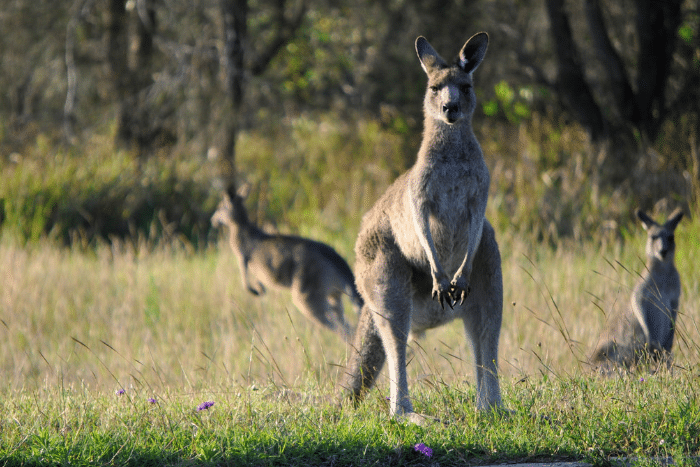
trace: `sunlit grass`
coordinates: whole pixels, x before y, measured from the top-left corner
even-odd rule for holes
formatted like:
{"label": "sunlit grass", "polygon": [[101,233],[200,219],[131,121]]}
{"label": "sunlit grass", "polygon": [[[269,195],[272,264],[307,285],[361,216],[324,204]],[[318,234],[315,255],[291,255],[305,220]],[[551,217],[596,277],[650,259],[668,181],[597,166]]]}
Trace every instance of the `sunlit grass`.
{"label": "sunlit grass", "polygon": [[[474,381],[471,356],[459,322],[435,330],[414,344],[408,375],[416,409],[445,421],[428,430],[388,422],[388,383],[384,374],[363,405],[340,409],[331,402],[348,350],[339,337],[306,321],[292,305],[287,291],[272,291],[259,299],[242,290],[237,262],[225,242],[198,253],[180,243],[149,245],[144,241],[97,245],[93,250],[59,248],[48,241],[23,246],[6,235],[0,242],[1,295],[0,370],[3,374],[0,458],[29,465],[50,463],[140,465],[222,464],[232,465],[420,463],[430,461],[412,447],[424,442],[443,465],[518,459],[585,459],[599,464],[612,456],[673,456],[681,461],[698,453],[700,409],[697,392],[698,332],[698,267],[693,259],[698,221],[683,221],[677,231],[677,263],[684,282],[674,371],[603,379],[591,373],[586,362],[611,311],[625,301],[643,265],[643,232],[604,248],[584,244],[563,248],[535,247],[506,234],[500,235],[505,285],[504,319],[499,352],[504,401],[513,414],[488,421],[474,411]],[[212,408],[196,410],[204,401],[214,401]],[[345,306],[350,321],[357,321],[351,306]],[[336,246],[347,257],[349,245]]]}
{"label": "sunlit grass", "polygon": [[[88,252],[54,247],[50,242],[22,246],[5,235],[0,245],[0,266],[3,270],[2,309],[0,332],[0,365],[8,388],[40,385],[50,377],[116,387],[142,383],[199,387],[209,380],[293,384],[297,378],[310,372],[321,381],[336,378],[348,350],[336,335],[305,320],[291,303],[289,292],[273,290],[259,299],[242,289],[237,262],[226,244],[197,253],[179,243],[151,248],[143,242],[103,244]],[[545,247],[536,248],[508,235],[500,236],[504,276],[504,317],[500,346],[502,375],[517,377],[541,373],[576,374],[588,371],[587,360],[611,312],[627,303],[633,285],[644,268],[642,228],[624,244],[617,243],[605,248],[577,243],[555,250]],[[695,261],[697,221],[683,220],[677,231],[677,263],[683,282],[675,355],[678,367],[693,368],[699,356],[698,266]],[[415,375],[438,374],[446,381],[472,380],[471,357],[459,322],[431,331],[425,340],[417,342],[410,369]],[[345,257],[351,257],[350,244],[335,245]],[[346,301],[346,314],[351,322],[356,322],[353,309]]]}
{"label": "sunlit grass", "polygon": [[[474,368],[461,323],[452,323],[411,344],[409,382],[416,409],[445,421],[426,430],[388,421],[386,371],[366,402],[356,408],[331,404],[349,349],[338,336],[309,322],[292,306],[289,292],[272,290],[259,299],[244,291],[235,257],[224,241],[195,248],[179,236],[149,238],[141,231],[133,239],[85,240],[67,248],[37,233],[37,241],[19,240],[8,226],[0,235],[0,464],[211,465],[382,465],[439,463],[445,465],[520,459],[583,459],[602,464],[611,456],[672,456],[678,461],[698,454],[700,433],[697,388],[700,353],[700,270],[697,260],[700,220],[684,217],[676,232],[676,261],[683,283],[673,370],[603,379],[593,373],[587,362],[610,315],[629,301],[629,295],[644,266],[644,231],[632,222],[622,225],[600,218],[586,181],[587,171],[540,171],[543,155],[569,150],[575,167],[585,152],[575,130],[563,129],[557,145],[525,133],[507,140],[523,152],[488,159],[492,167],[492,191],[488,214],[496,229],[503,259],[504,303],[499,355],[500,372],[507,417],[474,412]],[[327,242],[353,265],[353,247],[361,215],[412,158],[410,144],[370,123],[357,128],[333,127],[339,122],[302,120],[288,124],[292,131],[288,146],[264,142],[260,135],[243,134],[238,158],[242,175],[255,186],[248,205],[253,218],[269,227]],[[42,188],[41,177],[20,164],[14,170]],[[420,442],[434,450],[431,460],[412,448]],[[628,200],[609,209],[619,214],[635,203]],[[183,174],[207,175],[193,163]],[[354,310],[346,300],[346,317],[355,324]],[[492,155],[500,146],[485,142],[484,151]],[[196,410],[206,400],[215,402],[208,410]],[[110,178],[120,171],[105,165]],[[27,154],[28,165],[42,155]]]}

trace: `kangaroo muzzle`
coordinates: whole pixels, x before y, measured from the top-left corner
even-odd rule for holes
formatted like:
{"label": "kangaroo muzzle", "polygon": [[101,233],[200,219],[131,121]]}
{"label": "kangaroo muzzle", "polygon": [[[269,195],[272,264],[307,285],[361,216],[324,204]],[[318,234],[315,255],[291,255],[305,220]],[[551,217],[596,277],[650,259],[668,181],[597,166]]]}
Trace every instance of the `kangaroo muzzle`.
{"label": "kangaroo muzzle", "polygon": [[460,103],[461,95],[459,89],[453,85],[447,85],[442,90],[441,96],[443,101],[442,112],[445,118],[448,123],[453,123],[461,118],[461,107]]}

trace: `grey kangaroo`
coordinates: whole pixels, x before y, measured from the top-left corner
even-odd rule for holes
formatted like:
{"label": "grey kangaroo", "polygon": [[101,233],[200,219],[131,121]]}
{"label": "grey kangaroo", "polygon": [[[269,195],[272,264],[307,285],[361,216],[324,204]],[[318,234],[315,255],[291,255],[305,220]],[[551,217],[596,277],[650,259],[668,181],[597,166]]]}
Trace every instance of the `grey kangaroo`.
{"label": "grey kangaroo", "polygon": [[346,341],[353,335],[353,329],[345,320],[341,294],[348,295],[359,312],[363,304],[361,296],[357,292],[352,271],[344,259],[332,248],[326,244],[295,236],[266,234],[250,221],[243,203],[248,193],[249,185],[243,185],[238,192],[224,193],[223,198],[211,219],[214,228],[222,225],[228,227],[230,244],[237,257],[241,271],[243,286],[254,295],[264,295],[266,286],[291,289],[292,301],[304,315],[313,321],[341,334]]}
{"label": "grey kangaroo", "polygon": [[490,175],[472,128],[471,119],[476,106],[472,75],[483,59],[488,45],[488,35],[480,32],[467,41],[453,65],[446,63],[423,36],[415,40],[418,58],[429,80],[424,102],[424,134],[415,165],[396,180],[363,218],[356,245],[356,282],[365,304],[362,309],[346,374],[340,383],[342,395],[358,402],[372,386],[386,359],[390,378],[390,415],[420,424],[427,418],[414,412],[409,396],[406,372],[406,350],[409,332],[418,337],[428,330],[460,317],[471,342],[476,368],[476,407],[483,409],[502,405],[497,373],[497,350],[502,317],[502,279],[500,255],[493,228],[484,218],[490,180]]}
{"label": "grey kangaroo", "polygon": [[609,370],[614,366],[632,367],[642,361],[657,361],[662,360],[670,364],[681,289],[680,277],[674,262],[675,247],[674,232],[683,215],[682,209],[676,209],[665,223],[661,226],[640,209],[637,214],[647,232],[646,253],[646,268],[632,293],[629,305],[611,321],[611,325],[604,335],[602,343],[595,351],[592,358],[593,363],[600,364],[603,371]]}

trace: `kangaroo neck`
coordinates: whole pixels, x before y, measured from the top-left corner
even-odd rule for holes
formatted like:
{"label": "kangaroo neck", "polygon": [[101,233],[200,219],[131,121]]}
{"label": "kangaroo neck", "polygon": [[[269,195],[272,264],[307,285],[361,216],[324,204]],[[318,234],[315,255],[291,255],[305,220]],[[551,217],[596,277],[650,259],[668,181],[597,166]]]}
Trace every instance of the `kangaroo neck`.
{"label": "kangaroo neck", "polygon": [[665,274],[669,273],[675,269],[673,258],[669,258],[664,261],[662,261],[655,257],[647,257],[646,267],[647,271],[651,274]]}
{"label": "kangaroo neck", "polygon": [[444,159],[454,160],[459,159],[469,159],[477,156],[481,156],[481,150],[476,150],[479,146],[468,119],[463,120],[454,124],[449,124],[431,117],[425,118],[423,139],[419,153],[419,159],[423,159],[424,162],[435,162]]}
{"label": "kangaroo neck", "polygon": [[253,224],[249,222],[243,223],[233,223],[231,226],[231,240],[240,245],[251,245],[267,237],[268,235]]}

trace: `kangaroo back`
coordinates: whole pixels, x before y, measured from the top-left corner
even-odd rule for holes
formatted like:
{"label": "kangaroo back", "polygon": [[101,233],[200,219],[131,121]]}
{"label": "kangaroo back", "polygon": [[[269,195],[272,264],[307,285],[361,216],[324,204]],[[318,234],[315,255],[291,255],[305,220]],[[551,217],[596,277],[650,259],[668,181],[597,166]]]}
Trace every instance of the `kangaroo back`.
{"label": "kangaroo back", "polygon": [[249,220],[244,204],[249,188],[246,184],[238,192],[225,194],[211,220],[213,226],[227,226],[230,245],[237,257],[241,271],[241,277],[244,288],[255,295],[263,295],[267,287],[286,288],[292,291],[292,300],[302,313],[318,323],[342,334],[346,340],[352,335],[352,328],[345,320],[340,294],[347,294],[358,309],[363,305],[355,286],[353,273],[343,258],[328,245],[298,236],[266,234]]}

